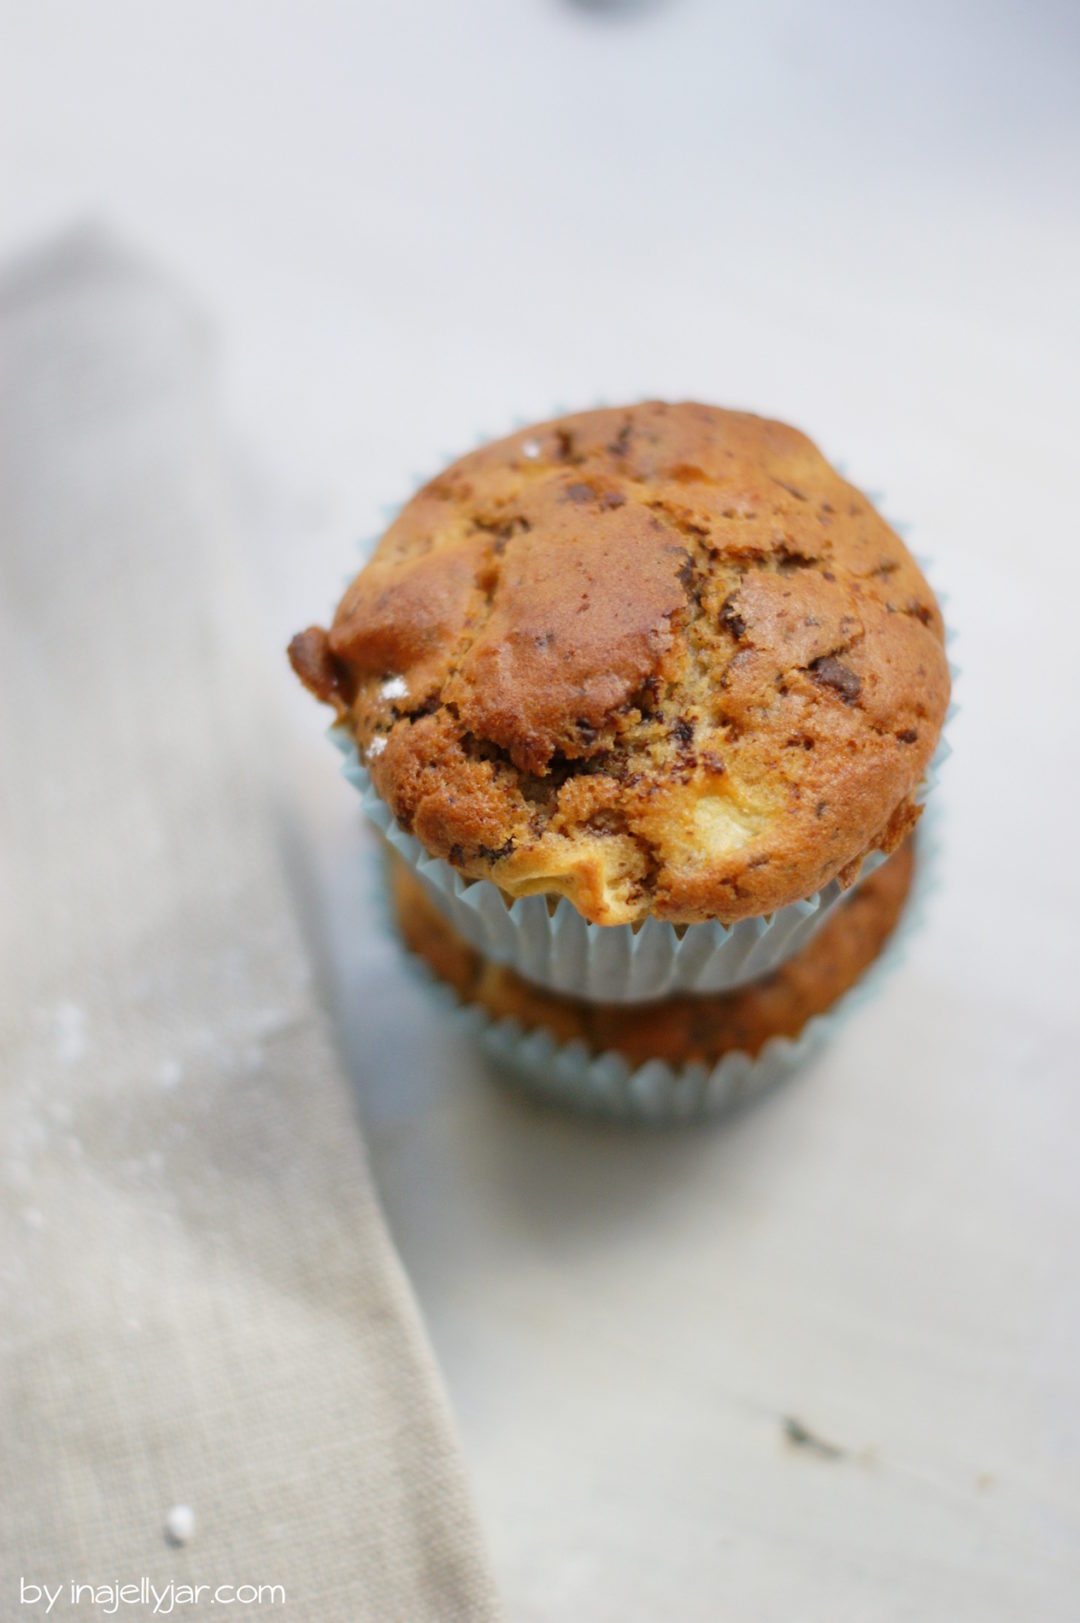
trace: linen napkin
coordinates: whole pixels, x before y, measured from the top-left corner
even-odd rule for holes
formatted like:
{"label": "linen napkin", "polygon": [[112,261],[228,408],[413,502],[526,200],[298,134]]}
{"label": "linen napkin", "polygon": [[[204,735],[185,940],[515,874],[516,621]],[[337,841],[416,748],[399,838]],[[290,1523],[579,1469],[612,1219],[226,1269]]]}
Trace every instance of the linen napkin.
{"label": "linen napkin", "polygon": [[483,1623],[497,1611],[446,1402],[412,1295],[383,1226],[353,1106],[299,936],[272,810],[276,730],[268,691],[288,678],[259,642],[230,543],[230,501],[214,408],[213,343],[202,321],[166,282],[94,232],[79,233],[8,271],[0,287],[0,1056],[3,1074],[0,1542],[3,1616],[60,1620],[167,1615],[170,1583],[174,1615],[319,1623]]}

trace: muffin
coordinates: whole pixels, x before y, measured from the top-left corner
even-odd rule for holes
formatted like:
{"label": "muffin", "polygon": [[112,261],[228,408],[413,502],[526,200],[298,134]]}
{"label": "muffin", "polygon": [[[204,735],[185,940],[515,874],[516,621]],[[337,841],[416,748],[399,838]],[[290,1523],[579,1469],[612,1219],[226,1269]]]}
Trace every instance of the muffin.
{"label": "muffin", "polygon": [[942,618],[932,591],[898,535],[801,433],[778,422],[698,404],[649,403],[570,416],[522,431],[464,457],[421,489],[399,514],[343,597],[328,631],[314,626],[294,638],[289,655],[302,682],[337,712],[337,734],[370,811],[467,943],[540,985],[605,1002],[728,989],[758,978],[807,944],[858,877],[898,847],[914,825],[950,695]]}

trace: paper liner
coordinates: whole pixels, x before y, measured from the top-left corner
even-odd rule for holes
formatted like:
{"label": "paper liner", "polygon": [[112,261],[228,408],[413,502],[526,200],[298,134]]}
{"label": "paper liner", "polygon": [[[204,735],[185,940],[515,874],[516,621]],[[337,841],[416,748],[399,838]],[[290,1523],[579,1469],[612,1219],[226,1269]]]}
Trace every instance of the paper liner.
{"label": "paper liner", "polygon": [[[728,926],[714,921],[677,929],[669,923],[651,918],[640,925],[602,926],[588,923],[565,896],[552,907],[544,894],[508,899],[491,880],[468,880],[442,860],[429,855],[415,837],[402,830],[375,790],[347,728],[337,724],[328,734],[344,755],[342,772],[359,791],[366,815],[413,870],[458,934],[491,961],[510,966],[534,984],[588,1001],[639,1003],[681,992],[703,993],[729,990],[765,974],[803,947],[848,893],[835,880],[809,899],[790,904],[767,917],[749,918]],[[949,749],[941,740],[919,796],[927,794]],[[864,860],[862,878],[886,859],[876,851]]]}
{"label": "paper liner", "polygon": [[[731,1050],[711,1067],[700,1062],[678,1067],[657,1059],[635,1067],[622,1055],[611,1051],[595,1054],[579,1039],[563,1043],[546,1027],[526,1029],[514,1018],[495,1019],[480,1004],[464,1004],[421,958],[410,952],[407,960],[419,978],[453,1014],[460,1027],[471,1032],[511,1080],[531,1092],[576,1111],[608,1118],[661,1125],[698,1120],[725,1112],[767,1091],[807,1062],[876,990],[882,980],[898,965],[936,887],[940,846],[935,817],[929,813],[920,823],[913,880],[896,925],[879,954],[854,985],[825,1012],[810,1019],[796,1037],[777,1036],[769,1040],[755,1056]],[[384,883],[383,896],[388,926],[397,933]]]}

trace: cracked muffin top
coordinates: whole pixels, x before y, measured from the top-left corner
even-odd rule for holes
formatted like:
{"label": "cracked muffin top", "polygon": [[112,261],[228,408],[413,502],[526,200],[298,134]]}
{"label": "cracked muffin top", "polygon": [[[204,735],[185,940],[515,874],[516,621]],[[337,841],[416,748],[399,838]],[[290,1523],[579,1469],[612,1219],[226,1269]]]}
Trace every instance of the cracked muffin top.
{"label": "cracked muffin top", "polygon": [[421,489],[398,516],[343,597],[328,631],[313,626],[293,639],[289,654],[300,678],[350,729],[377,791],[428,852],[514,896],[537,892],[567,896],[586,919],[601,925],[633,923],[652,915],[678,924],[766,915],[838,878],[851,884],[871,849],[893,850],[919,816],[913,798],[938,740],[950,692],[942,620],[932,592],[898,535],[801,433],[778,422],[698,404],[649,403],[570,416],[520,432],[465,456]]}

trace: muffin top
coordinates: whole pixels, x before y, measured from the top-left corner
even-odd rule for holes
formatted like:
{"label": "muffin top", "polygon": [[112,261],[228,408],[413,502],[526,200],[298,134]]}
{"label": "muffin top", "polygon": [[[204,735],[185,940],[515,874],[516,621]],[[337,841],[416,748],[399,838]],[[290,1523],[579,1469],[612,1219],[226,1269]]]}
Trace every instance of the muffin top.
{"label": "muffin top", "polygon": [[839,878],[850,884],[868,851],[894,849],[919,815],[912,800],[937,742],[950,692],[941,615],[927,583],[902,542],[861,493],[843,480],[803,434],[778,422],[698,404],[649,403],[570,416],[520,432],[465,456],[421,489],[400,513],[343,597],[328,632],[314,626],[293,639],[289,654],[300,678],[351,730],[377,791],[425,848],[469,876],[491,879],[510,897],[536,892],[564,895],[595,924],[635,923],[650,914],[677,923],[765,915]]}

